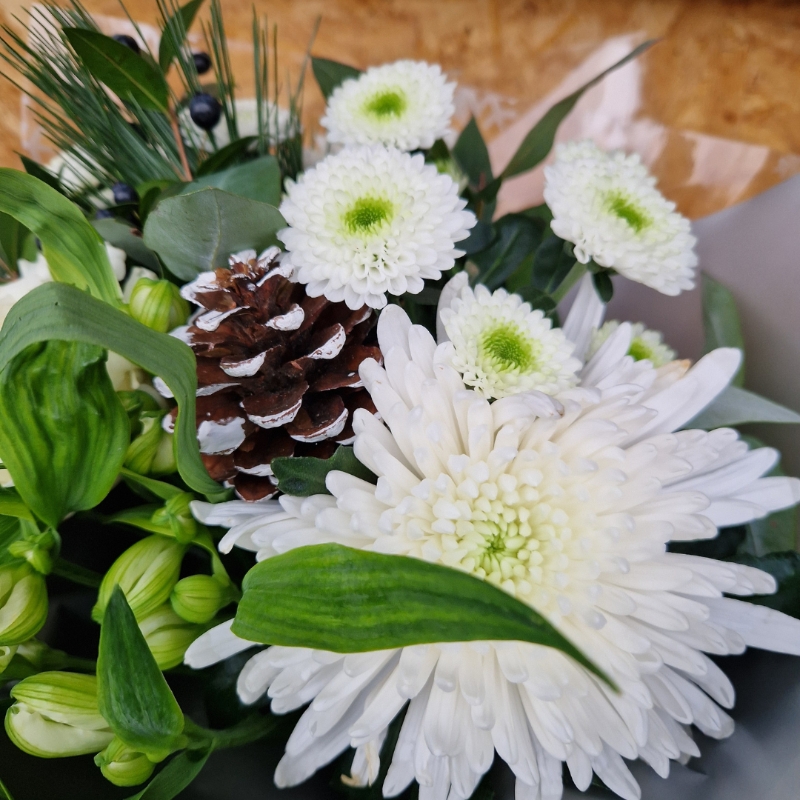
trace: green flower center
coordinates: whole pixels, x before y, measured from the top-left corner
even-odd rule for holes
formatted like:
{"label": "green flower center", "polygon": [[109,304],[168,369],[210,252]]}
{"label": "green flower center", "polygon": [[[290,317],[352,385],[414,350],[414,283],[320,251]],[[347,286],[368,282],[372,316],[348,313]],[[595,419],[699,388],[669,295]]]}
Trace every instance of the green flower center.
{"label": "green flower center", "polygon": [[493,363],[497,368],[508,371],[515,370],[522,372],[530,372],[535,364],[537,355],[535,343],[512,323],[500,323],[482,334],[479,343],[479,350],[482,356]]}
{"label": "green flower center", "polygon": [[[521,535],[518,519],[508,523],[500,517],[497,521],[474,521],[470,542],[473,548],[470,554],[475,560],[475,567],[472,571],[483,570],[487,575],[499,571],[501,562],[505,560],[510,560],[517,562],[526,558],[531,547],[530,536]],[[538,545],[534,538],[532,547],[537,549]]]}
{"label": "green flower center", "polygon": [[375,197],[362,197],[357,199],[345,213],[343,217],[344,225],[351,234],[357,235],[374,234],[385,223],[391,220],[394,213],[393,204],[385,198]]}
{"label": "green flower center", "polygon": [[637,233],[641,232],[645,228],[650,225],[652,220],[646,212],[631,201],[631,199],[619,193],[610,193],[607,197],[606,201],[609,212],[623,220]]}
{"label": "green flower center", "polygon": [[653,355],[651,348],[640,338],[634,338],[631,343],[628,353],[636,361],[648,359],[652,361]]}
{"label": "green flower center", "polygon": [[392,90],[388,90],[375,95],[366,102],[363,107],[366,113],[382,119],[388,117],[400,117],[406,108],[407,102],[404,94],[398,91]]}

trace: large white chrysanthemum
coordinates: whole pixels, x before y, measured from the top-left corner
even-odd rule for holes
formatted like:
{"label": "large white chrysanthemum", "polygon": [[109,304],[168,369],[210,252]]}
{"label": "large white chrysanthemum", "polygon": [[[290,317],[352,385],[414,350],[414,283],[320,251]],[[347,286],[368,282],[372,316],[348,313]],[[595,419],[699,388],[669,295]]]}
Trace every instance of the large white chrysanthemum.
{"label": "large white chrysanthemum", "polygon": [[487,398],[500,398],[526,391],[536,390],[552,395],[577,384],[576,372],[582,363],[570,355],[574,348],[559,328],[553,329],[541,310],[535,310],[518,295],[499,289],[492,294],[485,286],[469,287],[467,273],[461,272],[449,281],[441,295],[437,318],[437,335],[439,342],[449,341],[450,345],[444,349],[452,365],[460,374],[465,384]]}
{"label": "large white chrysanthemum", "polygon": [[447,81],[439,66],[408,60],[403,60],[369,69],[356,78],[348,79],[335,89],[329,98],[326,112],[320,123],[328,130],[328,142],[349,145],[381,143],[406,151],[430,148],[436,140],[446,136],[455,109],[453,99],[455,84]]}
{"label": "large white chrysanthemum", "polygon": [[[291,647],[271,647],[251,657],[241,674],[237,691],[246,703],[268,693],[276,714],[309,705],[289,739],[275,777],[279,787],[299,783],[350,745],[356,748],[352,780],[363,785],[377,777],[379,750],[391,721],[408,705],[382,793],[391,798],[417,779],[424,800],[468,798],[497,753],[515,771],[518,800],[559,800],[564,761],[577,787],[587,789],[594,773],[623,798],[639,798],[639,788],[622,759],[641,758],[666,777],[670,760],[698,754],[689,725],[717,739],[731,734],[734,722],[721,708],[733,705],[733,687],[708,654],[741,653],[747,645],[800,655],[800,621],[727,596],[773,592],[776,584],[768,574],[737,564],[667,552],[666,542],[712,538],[718,527],[743,523],[799,501],[800,480],[778,477],[762,478],[778,457],[773,449],[750,450],[734,430],[679,430],[726,386],[739,365],[739,351],[721,348],[688,369],[678,361],[659,369],[629,356],[631,325],[623,323],[582,370],[582,385],[551,398],[535,391],[489,402],[465,387],[429,334],[392,305],[381,315],[378,332],[386,367],[365,361],[360,372],[385,424],[366,412],[356,412],[355,455],[380,477],[376,486],[339,471],[328,473],[329,495],[281,498],[255,508],[245,503],[195,504],[195,514],[205,522],[230,528],[220,547],[244,546],[262,559],[308,544],[329,542],[434,561],[487,579],[535,608],[618,683],[619,695],[556,649],[516,642],[482,642],[427,645],[348,655]],[[198,668],[253,646],[233,635],[227,622],[200,637],[187,652],[187,663]]]}
{"label": "large white chrysanthemum", "polygon": [[[636,360],[648,359],[656,367],[660,367],[676,359],[676,352],[663,342],[663,336],[661,332],[646,328],[643,323],[632,323],[631,328],[631,343],[628,354]],[[594,332],[588,353],[589,358],[596,353],[602,345],[620,326],[620,322],[612,319]]]}
{"label": "large white chrysanthemum", "polygon": [[344,301],[354,310],[366,304],[377,309],[386,305],[386,295],[416,294],[422,290],[424,279],[438,279],[463,253],[455,248],[454,243],[467,237],[476,220],[458,193],[458,188],[449,176],[437,173],[436,167],[425,163],[422,155],[413,156],[378,145],[349,149],[328,157],[299,177],[298,182],[287,181],[287,195],[279,209],[290,226],[277,234],[288,250],[287,261],[294,269],[294,279],[305,284],[310,297],[323,295],[333,302]]}
{"label": "large white chrysanthemum", "polygon": [[545,168],[544,197],[554,217],[551,226],[556,235],[575,244],[575,255],[582,264],[591,260],[602,266],[612,268],[627,278],[647,285],[667,295],[675,295],[694,286],[694,272],[697,262],[689,221],[675,211],[675,204],[666,200],[655,187],[655,182],[636,154],[628,155],[618,151],[607,154],[590,141],[564,143],[557,148],[555,163]]}

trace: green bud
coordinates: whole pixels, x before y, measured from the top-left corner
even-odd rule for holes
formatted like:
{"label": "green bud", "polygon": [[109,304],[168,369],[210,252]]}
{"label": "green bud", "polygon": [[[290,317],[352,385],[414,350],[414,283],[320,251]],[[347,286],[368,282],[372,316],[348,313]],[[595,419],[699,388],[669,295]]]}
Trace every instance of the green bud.
{"label": "green bud", "polygon": [[459,193],[465,189],[469,182],[469,178],[466,174],[452,157],[437,159],[434,163],[439,173],[447,175],[451,177],[453,181],[457,184]]}
{"label": "green bud", "polygon": [[43,626],[47,616],[48,606],[47,590],[44,577],[27,563],[16,566],[8,566],[0,568],[0,647],[17,645],[33,637]]}
{"label": "green bud", "polygon": [[120,585],[136,618],[140,620],[167,601],[175,584],[178,580],[185,548],[182,544],[164,536],[152,535],[136,543],[122,554],[114,563],[104,577],[99,590],[97,602],[92,611],[92,619],[101,622],[115,585]]}
{"label": "green bud", "polygon": [[5,720],[5,727],[9,737],[18,748],[31,755],[49,758],[97,753],[111,742],[113,734],[99,711],[97,699],[97,679],[93,676],[59,672],[46,672],[24,679],[12,688],[11,695],[17,702],[9,708]]}
{"label": "green bud", "polygon": [[27,523],[31,529],[23,537],[11,543],[8,547],[8,551],[12,556],[26,560],[36,571],[44,575],[49,574],[52,569],[56,554],[60,543],[58,536],[51,528],[41,532],[31,523]]}
{"label": "green bud", "polygon": [[19,680],[46,670],[60,669],[66,665],[67,661],[66,653],[52,648],[34,638],[20,644],[9,647],[0,647],[0,678],[4,681]]}
{"label": "green bud", "polygon": [[116,786],[125,787],[135,786],[145,782],[153,773],[155,766],[143,753],[133,750],[126,745],[116,736],[107,747],[95,757],[95,763],[100,769],[104,777]]}
{"label": "green bud", "polygon": [[170,600],[173,610],[184,619],[190,622],[202,624],[211,621],[218,611],[236,599],[231,584],[226,585],[216,578],[208,575],[193,575],[180,580],[174,587]]}
{"label": "green bud", "polygon": [[172,473],[177,470],[177,463],[174,456],[173,447],[173,435],[167,432],[162,428],[161,421],[165,412],[141,412],[140,419],[141,431],[130,444],[126,453],[124,465],[133,471],[141,475],[163,475]]}
{"label": "green bud", "polygon": [[201,634],[206,630],[206,626],[190,623],[178,616],[169,604],[165,604],[139,621],[139,627],[158,666],[162,671],[180,664],[189,645]]}
{"label": "green bud", "polygon": [[193,540],[197,532],[197,523],[191,512],[190,504],[193,499],[193,494],[185,492],[172,498],[165,503],[164,507],[154,512],[152,518],[153,523],[161,525],[168,524],[174,536],[179,542],[187,544]]}
{"label": "green bud", "polygon": [[131,292],[129,303],[129,310],[132,317],[148,327],[157,331],[165,333],[184,323],[189,316],[189,305],[180,295],[180,290],[176,285],[166,280],[154,280],[147,278],[140,278]]}

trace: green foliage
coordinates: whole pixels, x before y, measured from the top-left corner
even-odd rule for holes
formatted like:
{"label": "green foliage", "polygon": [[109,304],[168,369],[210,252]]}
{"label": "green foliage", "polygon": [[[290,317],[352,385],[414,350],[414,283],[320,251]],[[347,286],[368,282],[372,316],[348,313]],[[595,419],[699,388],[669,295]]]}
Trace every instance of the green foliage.
{"label": "green foliage", "polygon": [[36,162],[24,155],[20,155],[20,159],[26,173],[42,181],[56,190],[63,194],[66,192],[61,185],[59,177],[53,174]]}
{"label": "green foliage", "polygon": [[301,547],[259,563],[249,571],[243,582],[244,594],[233,625],[233,632],[242,638],[263,643],[314,648],[345,653],[388,649],[423,643],[487,640],[518,640],[560,649],[611,685],[606,675],[533,609],[489,583],[462,572],[413,558],[380,554],[329,544]]}
{"label": "green foliage", "polygon": [[498,288],[527,260],[533,263],[534,254],[539,246],[542,238],[540,226],[526,217],[518,214],[509,214],[498,220],[494,225],[496,236],[493,242],[487,249],[472,255],[472,260],[479,268],[477,281],[484,284],[491,290]]}
{"label": "green foliage", "polygon": [[156,251],[172,273],[183,280],[192,280],[200,272],[226,265],[229,254],[248,248],[259,250],[278,243],[275,233],[286,225],[278,210],[270,205],[209,187],[192,193],[163,200],[149,216],[144,228],[144,241],[147,246]]}
{"label": "green foliage", "polygon": [[480,190],[493,181],[492,170],[487,147],[474,117],[473,116],[461,133],[453,149],[452,154],[458,164],[468,177],[470,187],[475,190]]}
{"label": "green foliage", "polygon": [[233,166],[242,159],[257,140],[257,136],[247,136],[236,140],[230,143],[205,159],[200,165],[196,171],[197,178],[215,173]]}
{"label": "green foliage", "polygon": [[162,35],[159,45],[158,62],[159,66],[164,73],[168,71],[183,43],[185,33],[191,27],[204,0],[191,0],[178,9],[166,20],[162,30]]}
{"label": "green foliage", "polygon": [[733,385],[742,387],[744,383],[744,342],[739,315],[734,297],[726,287],[706,274],[702,274],[702,296],[703,320],[705,336],[704,354],[720,347],[735,347],[742,351],[743,356],[741,365],[733,381]]}
{"label": "green foliage", "polygon": [[182,188],[180,194],[188,194],[207,187],[213,187],[235,195],[275,206],[280,205],[281,193],[281,174],[277,159],[273,156],[267,155],[240,165],[199,177],[194,181]]}
{"label": "green foliage", "polygon": [[328,59],[312,57],[312,69],[320,89],[327,100],[336,88],[347,79],[356,78],[361,74],[361,71],[353,67]]}
{"label": "green foliage", "polygon": [[145,245],[142,238],[131,225],[114,219],[107,218],[92,221],[92,225],[104,240],[125,251],[127,258],[130,263],[141,265],[151,270],[157,274],[161,273],[161,265],[155,253]]}
{"label": "green foliage", "polygon": [[796,424],[800,423],[800,414],[779,404],[754,393],[735,386],[728,386],[712,403],[685,426],[687,428],[699,428],[709,430],[720,427],[734,427],[747,423],[783,423]]}
{"label": "green foliage", "polygon": [[552,294],[556,292],[572,270],[576,262],[571,243],[565,241],[554,235],[550,235],[544,239],[538,247],[534,256],[532,279],[533,286],[538,290]]}
{"label": "green foliage", "polygon": [[278,479],[278,489],[288,495],[304,497],[319,494],[330,494],[325,483],[328,472],[336,470],[342,471],[373,483],[377,482],[377,477],[356,458],[352,447],[339,446],[331,458],[325,459],[310,457],[281,457],[273,459],[271,466],[275,475]]}
{"label": "green foliage", "polygon": [[31,344],[11,356],[3,345],[10,341],[7,336],[0,339],[0,364],[0,452],[22,498],[38,517],[54,527],[70,512],[92,508],[104,498],[111,488],[121,466],[129,440],[128,417],[114,391],[105,367],[105,352],[97,346],[76,342],[50,341]]}
{"label": "green foliage", "polygon": [[201,748],[189,750],[178,754],[156,776],[146,788],[132,796],[127,800],[172,800],[186,788],[197,776],[204,766],[213,749],[210,745]]}
{"label": "green foliage", "polygon": [[152,655],[121,589],[117,587],[113,592],[106,610],[101,630],[97,670],[98,684],[98,701],[100,712],[116,735],[131,748],[146,754],[158,762],[186,744],[182,734],[184,726],[183,714]]}
{"label": "green foliage", "polygon": [[614,288],[611,278],[611,274],[609,270],[600,269],[592,273],[592,278],[595,290],[602,302],[607,304],[612,300]]}
{"label": "green foliage", "polygon": [[768,572],[775,578],[778,584],[778,589],[775,594],[750,596],[744,598],[746,601],[778,610],[796,618],[800,618],[800,553],[793,551],[772,553],[759,557],[747,554],[734,556],[731,560]]}

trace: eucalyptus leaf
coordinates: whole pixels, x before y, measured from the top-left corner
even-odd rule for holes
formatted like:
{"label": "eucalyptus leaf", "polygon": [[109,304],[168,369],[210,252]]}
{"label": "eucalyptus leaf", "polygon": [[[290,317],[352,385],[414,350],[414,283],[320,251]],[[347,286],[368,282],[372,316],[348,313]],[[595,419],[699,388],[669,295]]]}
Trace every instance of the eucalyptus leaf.
{"label": "eucalyptus leaf", "polygon": [[281,174],[277,159],[273,156],[267,155],[230,168],[200,177],[183,187],[180,194],[187,194],[206,187],[214,187],[236,195],[276,206],[280,205],[281,195]]}
{"label": "eucalyptus leaf", "polygon": [[101,630],[97,667],[98,689],[98,701],[100,712],[116,735],[128,746],[146,754],[156,760],[161,760],[184,744],[181,736],[184,726],[183,714],[152,655],[121,588],[115,585],[104,615]]}
{"label": "eucalyptus leaf", "polygon": [[[94,508],[112,488],[131,438],[128,417],[113,388],[105,366],[106,354],[102,348],[81,342],[48,341],[30,344],[2,362],[0,373],[0,454],[22,499],[39,518],[55,528],[69,512]],[[7,352],[3,346],[9,339],[4,335],[0,340],[0,354]]]}
{"label": "eucalyptus leaf", "polygon": [[314,75],[321,90],[326,100],[330,97],[335,88],[348,79],[353,78],[357,78],[361,73],[361,71],[353,67],[328,59],[312,57],[312,67]]}
{"label": "eucalyptus leaf", "polygon": [[93,77],[108,87],[122,100],[134,100],[142,109],[168,112],[169,91],[163,74],[154,64],[125,45],[99,32],[83,28],[63,28],[64,35],[79,59]]}
{"label": "eucalyptus leaf", "polygon": [[262,561],[250,570],[243,581],[244,592],[231,630],[239,637],[255,642],[314,648],[343,653],[368,652],[425,643],[488,640],[509,640],[529,642],[559,649],[613,686],[609,678],[536,611],[490,583],[457,570],[405,556],[386,555],[329,544],[302,547]]}
{"label": "eucalyptus leaf", "polygon": [[132,796],[127,800],[172,800],[191,784],[205,765],[213,749],[210,745],[201,749],[194,749],[180,753],[167,764],[143,790]]}
{"label": "eucalyptus leaf", "polygon": [[744,342],[738,310],[732,293],[723,285],[706,274],[702,274],[702,302],[705,339],[704,354],[720,347],[732,347],[740,349],[743,355],[742,362],[733,381],[733,385],[742,387],[744,382]]}
{"label": "eucalyptus leaf", "polygon": [[271,466],[274,474],[278,479],[278,489],[285,494],[304,497],[319,494],[330,494],[326,486],[327,473],[336,470],[345,472],[375,484],[377,477],[355,457],[352,447],[339,446],[331,458],[325,459],[310,457],[281,457],[273,459]]}
{"label": "eucalyptus leaf", "polygon": [[168,71],[177,53],[178,48],[183,45],[183,41],[179,40],[178,31],[188,32],[204,0],[191,0],[184,5],[180,7],[166,20],[159,43],[158,64],[165,74]]}
{"label": "eucalyptus leaf", "polygon": [[760,557],[748,555],[737,555],[730,560],[768,572],[775,578],[778,584],[778,589],[775,594],[765,595],[747,596],[742,599],[752,603],[765,606],[782,612],[796,618],[800,618],[800,553],[793,551],[773,553]]}
{"label": "eucalyptus leaf", "polygon": [[657,40],[649,40],[636,48],[629,54],[576,91],[552,106],[526,136],[502,174],[501,178],[506,179],[529,170],[536,166],[546,158],[552,148],[559,125],[570,112],[584,93],[599,82],[607,75],[638,56],[651,47]]}
{"label": "eucalyptus leaf", "polygon": [[146,246],[140,233],[125,223],[112,218],[93,220],[92,225],[104,240],[124,251],[131,262],[146,267],[159,275],[161,272],[161,266],[155,253]]}
{"label": "eucalyptus leaf", "polygon": [[209,477],[200,458],[197,442],[195,417],[196,363],[191,349],[174,337],[151,330],[120,311],[69,285],[50,283],[36,288],[16,303],[9,313],[0,335],[0,371],[30,344],[54,339],[81,342],[112,350],[163,379],[175,397],[179,408],[175,429],[174,447],[180,475],[189,487],[201,493],[217,497],[224,496],[223,488]]}
{"label": "eucalyptus leaf", "polygon": [[248,150],[258,140],[258,136],[247,136],[235,140],[211,155],[202,162],[196,171],[196,176],[200,177],[214,173],[234,165]]}
{"label": "eucalyptus leaf", "polygon": [[121,294],[101,238],[77,207],[53,188],[34,177],[13,169],[0,168],[0,212],[10,215],[35,234],[39,239],[52,276],[57,281],[72,284],[113,305],[121,304]]}
{"label": "eucalyptus leaf", "polygon": [[287,225],[276,207],[210,187],[188,194],[164,199],[150,214],[144,227],[144,243],[158,254],[173,274],[186,281],[192,280],[201,272],[227,265],[228,255],[251,247],[258,251],[277,243],[276,233]]}
{"label": "eucalyptus leaf", "polygon": [[496,235],[492,244],[486,249],[471,256],[473,263],[477,265],[480,271],[477,280],[493,290],[499,287],[518,269],[525,259],[532,257],[541,241],[541,231],[533,221],[521,215],[509,214],[499,219],[494,225]]}
{"label": "eucalyptus leaf", "polygon": [[482,189],[493,180],[491,164],[487,147],[474,117],[472,117],[461,133],[453,149],[452,154],[458,164],[468,177],[470,186],[478,190]]}
{"label": "eucalyptus leaf", "polygon": [[734,427],[747,423],[783,423],[796,424],[800,423],[800,414],[790,409],[754,393],[735,386],[729,386],[705,409],[687,424],[685,428],[699,428],[709,430],[721,427]]}

